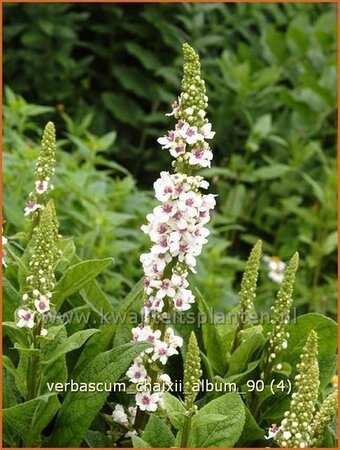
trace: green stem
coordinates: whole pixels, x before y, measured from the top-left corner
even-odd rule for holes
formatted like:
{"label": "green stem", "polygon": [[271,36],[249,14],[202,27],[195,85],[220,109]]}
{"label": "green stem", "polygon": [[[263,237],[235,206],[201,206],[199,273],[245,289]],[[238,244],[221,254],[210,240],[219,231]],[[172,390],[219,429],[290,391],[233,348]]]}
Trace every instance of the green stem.
{"label": "green stem", "polygon": [[187,448],[188,444],[191,427],[192,414],[188,415],[185,420],[181,438],[181,441],[180,448]]}

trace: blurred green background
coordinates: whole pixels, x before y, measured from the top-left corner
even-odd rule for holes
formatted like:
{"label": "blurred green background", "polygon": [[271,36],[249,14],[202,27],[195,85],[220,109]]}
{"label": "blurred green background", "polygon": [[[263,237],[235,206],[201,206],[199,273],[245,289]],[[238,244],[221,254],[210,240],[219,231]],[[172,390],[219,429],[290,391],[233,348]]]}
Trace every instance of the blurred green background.
{"label": "blurred green background", "polygon": [[[301,259],[297,280],[295,303],[299,312],[318,311],[332,316],[336,315],[336,103],[337,99],[336,38],[336,6],[332,4],[215,4],[4,4],[3,53],[4,99],[4,202],[5,234],[13,237],[10,245],[22,245],[16,233],[24,228],[23,207],[33,184],[33,172],[42,130],[48,119],[57,125],[58,149],[54,197],[64,236],[73,235],[81,258],[114,256],[116,265],[101,281],[112,302],[118,302],[142,274],[139,255],[149,247],[148,238],[138,229],[154,205],[152,185],[161,170],[170,170],[170,157],[155,141],[175,124],[165,114],[180,91],[182,58],[181,43],[188,42],[199,52],[210,103],[208,114],[217,135],[212,144],[215,156],[213,168],[203,172],[211,183],[210,192],[218,193],[218,205],[210,226],[212,235],[199,260],[198,275],[193,280],[211,305],[221,310],[228,310],[235,304],[244,261],[257,238],[263,239],[265,254],[287,261],[297,249]],[[272,303],[278,285],[269,279],[267,265],[262,263],[258,304],[262,310]]]}

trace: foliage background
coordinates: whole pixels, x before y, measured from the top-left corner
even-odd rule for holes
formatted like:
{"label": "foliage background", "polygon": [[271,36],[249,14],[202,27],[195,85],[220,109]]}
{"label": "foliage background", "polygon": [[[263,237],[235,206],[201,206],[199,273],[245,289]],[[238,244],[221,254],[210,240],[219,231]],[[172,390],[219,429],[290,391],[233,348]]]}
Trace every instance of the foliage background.
{"label": "foliage background", "polygon": [[[213,168],[205,173],[211,183],[211,191],[219,194],[218,207],[211,224],[212,236],[201,257],[195,282],[211,306],[228,311],[235,303],[244,259],[257,238],[263,239],[265,252],[287,260],[297,249],[301,257],[295,299],[299,312],[318,311],[332,316],[336,314],[336,109],[336,12],[334,4],[186,4],[4,4],[4,83],[6,87],[4,111],[4,198],[5,234],[14,236],[11,245],[20,245],[17,234],[23,227],[23,205],[32,186],[33,166],[38,153],[41,131],[48,119],[56,123],[59,143],[58,164],[54,195],[63,235],[74,235],[81,258],[114,256],[115,269],[106,271],[101,283],[112,302],[118,302],[141,275],[139,254],[148,248],[148,240],[139,229],[154,204],[152,186],[160,170],[171,169],[168,154],[160,149],[155,140],[173,125],[165,114],[180,91],[182,55],[181,44],[187,41],[199,51],[210,104],[209,117],[217,134],[213,144],[215,156]],[[271,304],[277,286],[269,280],[263,264],[259,292],[259,310]]]}

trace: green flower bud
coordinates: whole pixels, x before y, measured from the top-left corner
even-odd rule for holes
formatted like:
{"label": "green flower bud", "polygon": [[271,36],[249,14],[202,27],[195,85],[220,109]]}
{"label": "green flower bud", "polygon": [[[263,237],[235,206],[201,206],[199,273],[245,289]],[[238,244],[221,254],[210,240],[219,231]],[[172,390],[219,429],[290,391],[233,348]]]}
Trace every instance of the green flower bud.
{"label": "green flower bud", "polygon": [[39,225],[35,228],[33,236],[33,244],[30,256],[29,271],[27,279],[29,287],[32,292],[36,290],[43,295],[49,294],[53,291],[55,284],[55,278],[53,268],[57,258],[58,253],[57,244],[60,238],[58,235],[58,230],[59,226],[53,202],[51,199],[42,212]]}
{"label": "green flower bud", "polygon": [[204,82],[201,78],[201,69],[199,57],[192,47],[186,43],[183,46],[183,50],[184,64],[183,69],[182,92],[181,96],[180,107],[177,113],[178,117],[188,122],[193,126],[201,127],[208,121],[203,117],[205,116],[204,112],[207,107],[207,98],[205,94],[205,89]]}
{"label": "green flower bud", "polygon": [[295,448],[304,448],[310,446],[311,438],[311,425],[315,409],[315,404],[318,397],[319,383],[319,369],[317,357],[318,353],[317,346],[317,333],[312,330],[309,335],[300,357],[300,363],[297,365],[298,373],[295,378],[295,391],[292,395],[290,410],[285,413],[278,432],[275,438],[276,442],[282,447]]}
{"label": "green flower bud", "polygon": [[272,311],[270,323],[271,325],[271,330],[268,335],[269,345],[268,353],[270,362],[274,359],[271,355],[277,355],[288,346],[289,333],[286,330],[286,326],[289,322],[290,312],[293,300],[292,296],[293,292],[296,272],[298,266],[299,256],[296,252],[291,259],[285,273],[283,281],[278,292],[276,300],[271,309]]}
{"label": "green flower bud", "polygon": [[192,410],[194,405],[193,404],[198,392],[197,386],[198,386],[200,382],[200,378],[202,374],[201,367],[200,351],[198,345],[196,337],[192,330],[189,340],[185,363],[184,366],[184,384],[185,404],[188,411]]}
{"label": "green flower bud", "polygon": [[49,182],[54,173],[55,160],[56,138],[55,127],[52,122],[48,122],[44,130],[41,145],[41,151],[36,163],[35,174],[36,181],[39,182],[45,181]]}
{"label": "green flower bud", "polygon": [[312,432],[311,446],[315,447],[318,443],[322,437],[325,429],[327,425],[331,422],[337,411],[338,405],[338,391],[334,391],[330,394],[329,394],[322,404],[319,411],[316,413],[311,426]]}
{"label": "green flower bud", "polygon": [[238,324],[231,350],[231,354],[236,350],[239,344],[243,328],[247,320],[248,315],[254,308],[254,301],[256,297],[256,290],[259,266],[262,249],[262,241],[258,240],[252,250],[248,259],[241,283],[241,289],[239,294],[240,298],[239,302],[240,310],[238,320]]}
{"label": "green flower bud", "polygon": [[256,290],[258,274],[260,260],[261,256],[262,248],[262,241],[258,240],[251,252],[246,265],[245,271],[243,275],[241,283],[240,298],[240,306],[241,312],[244,317],[254,308],[254,300],[256,297]]}
{"label": "green flower bud", "polygon": [[25,209],[25,216],[32,214],[34,219],[33,222],[33,228],[35,228],[39,222],[41,212],[48,200],[47,193],[54,188],[51,183],[51,179],[55,171],[55,153],[56,145],[55,128],[53,122],[48,122],[44,130],[41,145],[41,149],[40,154],[37,160],[35,171],[35,186],[34,191],[30,193]]}

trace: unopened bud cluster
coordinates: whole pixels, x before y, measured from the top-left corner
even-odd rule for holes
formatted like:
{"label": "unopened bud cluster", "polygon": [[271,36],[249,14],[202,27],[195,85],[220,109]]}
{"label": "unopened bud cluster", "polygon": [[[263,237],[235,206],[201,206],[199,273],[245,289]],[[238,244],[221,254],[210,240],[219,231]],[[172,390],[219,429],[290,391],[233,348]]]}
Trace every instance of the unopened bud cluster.
{"label": "unopened bud cluster", "polygon": [[336,390],[329,394],[322,404],[319,411],[316,413],[312,423],[312,437],[311,442],[309,446],[316,447],[318,443],[323,436],[326,426],[331,422],[333,418],[336,414],[338,409],[338,391]]}
{"label": "unopened bud cluster", "polygon": [[313,417],[315,410],[315,404],[318,397],[319,383],[319,370],[317,357],[318,353],[317,346],[317,334],[312,330],[308,336],[307,341],[302,352],[300,362],[297,366],[298,373],[295,377],[295,391],[292,395],[290,410],[285,413],[278,432],[275,437],[276,442],[282,447],[287,448],[305,448],[310,446],[313,431],[312,424]]}
{"label": "unopened bud cluster", "polygon": [[37,160],[35,171],[35,190],[29,194],[29,198],[24,211],[26,216],[41,209],[46,205],[47,199],[47,193],[55,187],[51,183],[51,179],[55,171],[55,157],[56,141],[55,128],[53,122],[48,122],[44,130],[41,145],[41,149],[40,154]]}
{"label": "unopened bud cluster", "polygon": [[192,332],[190,336],[187,350],[185,363],[184,368],[184,384],[185,404],[188,411],[191,411],[194,407],[194,401],[197,395],[197,386],[199,382],[202,375],[201,367],[200,352],[195,334]]}
{"label": "unopened bud cluster", "polygon": [[[154,184],[155,194],[160,203],[147,218],[148,223],[141,228],[147,234],[152,242],[151,251],[140,256],[145,275],[144,288],[143,324],[133,330],[133,340],[147,342],[154,344],[137,358],[127,372],[129,379],[132,383],[150,379],[150,369],[152,365],[153,381],[155,373],[160,374],[169,357],[177,353],[184,341],[176,335],[171,327],[164,329],[158,318],[172,310],[187,311],[196,300],[190,289],[187,279],[189,272],[195,272],[196,260],[206,242],[210,231],[204,226],[210,221],[210,212],[216,204],[214,195],[201,193],[201,189],[207,189],[209,185],[202,177],[192,175],[192,171],[209,166],[212,158],[212,153],[205,139],[211,139],[215,133],[211,131],[211,126],[205,117],[205,109],[207,105],[204,83],[201,78],[199,58],[193,49],[185,43],[183,47],[184,59],[184,73],[182,85],[182,93],[179,98],[173,105],[172,115],[178,120],[174,131],[169,131],[167,136],[157,139],[164,149],[168,149],[175,160],[173,166],[177,173],[161,172],[160,177]],[[147,391],[136,395],[136,403],[141,410],[154,411],[162,400],[160,394]],[[163,373],[164,383],[170,381],[167,375]]]}
{"label": "unopened bud cluster", "polygon": [[259,239],[253,248],[247,261],[245,271],[243,275],[241,283],[240,296],[240,305],[241,313],[250,312],[254,307],[254,301],[256,297],[256,290],[258,274],[260,258],[261,258],[262,243]]}
{"label": "unopened bud cluster", "polygon": [[271,363],[282,350],[286,349],[288,345],[289,333],[286,328],[289,322],[290,312],[293,300],[292,296],[294,287],[295,275],[298,265],[299,258],[298,253],[295,253],[291,259],[285,272],[284,279],[281,285],[274,304],[271,308],[271,318],[270,322],[271,326],[271,330],[268,335],[269,345],[269,355],[268,359]]}
{"label": "unopened bud cluster", "polygon": [[22,327],[33,328],[38,323],[41,316],[50,310],[50,301],[55,284],[54,267],[58,254],[57,244],[60,238],[58,234],[58,223],[53,203],[51,200],[44,209],[42,213],[40,223],[34,230],[32,247],[30,255],[28,275],[26,279],[27,285],[26,291],[22,297],[24,307],[17,309],[17,326]]}

